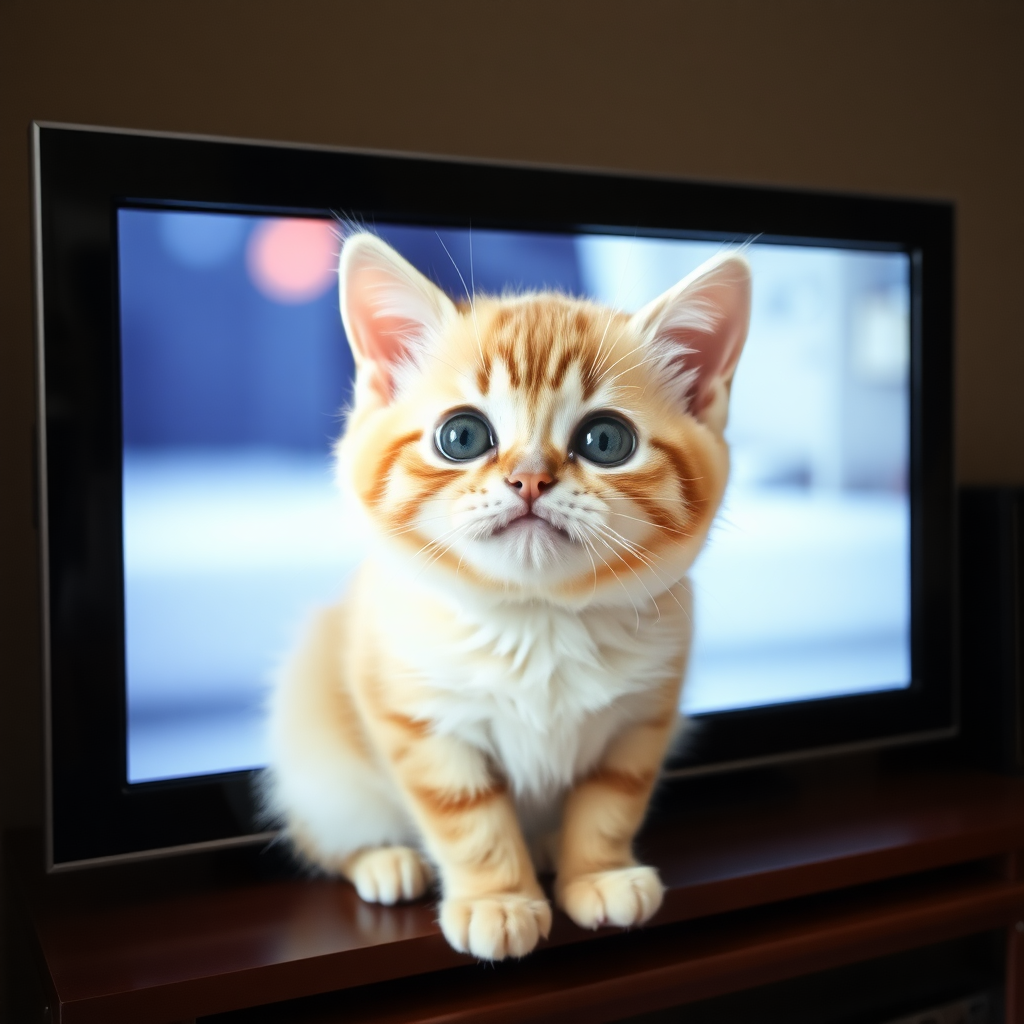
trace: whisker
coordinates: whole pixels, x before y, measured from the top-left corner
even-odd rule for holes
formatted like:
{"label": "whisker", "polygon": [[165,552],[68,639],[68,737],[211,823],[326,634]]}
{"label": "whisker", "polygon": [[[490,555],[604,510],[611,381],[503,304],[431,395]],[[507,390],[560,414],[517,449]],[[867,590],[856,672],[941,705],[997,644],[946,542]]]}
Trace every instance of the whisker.
{"label": "whisker", "polygon": [[646,493],[634,497],[630,496],[603,496],[601,500],[605,502],[618,501],[632,501],[636,503],[643,500],[664,503],[689,505],[692,504],[688,499],[679,498],[668,496],[663,497],[658,495]]}
{"label": "whisker", "polygon": [[[630,570],[648,595],[652,603],[658,609],[658,622],[660,622],[661,616],[661,611],[656,600],[644,583],[643,580],[633,567],[620,557],[620,561]],[[615,554],[615,551],[611,544],[602,536],[599,533],[597,537],[603,543]],[[637,633],[639,633],[639,613],[634,603],[634,608],[637,613]]]}
{"label": "whisker", "polygon": [[418,354],[426,355],[437,360],[450,368],[460,377],[468,383],[472,383],[472,378],[464,371],[454,364],[444,359],[435,353],[424,349]]}
{"label": "whisker", "polygon": [[417,574],[417,578],[424,572],[450,551],[454,542],[454,538],[451,542],[438,549],[430,560],[422,566],[420,570]]}
{"label": "whisker", "polygon": [[640,499],[652,500],[662,502],[675,502],[689,504],[689,500],[672,496],[662,496],[647,492],[636,495],[601,495],[600,500],[607,502],[610,501],[636,501]]}
{"label": "whisker", "polygon": [[[679,584],[679,579],[666,578],[651,561],[642,554],[631,543],[609,527],[600,528],[609,531],[627,551],[643,562],[655,575],[665,587],[665,591],[676,603],[686,618],[690,621],[690,615],[673,592],[673,588]],[[652,558],[662,561],[660,557],[648,549],[641,546],[641,550],[646,551]],[[660,620],[660,606],[659,608],[659,622]],[[656,599],[652,598],[656,605]]]}
{"label": "whisker", "polygon": [[604,365],[611,354],[611,349],[605,352],[604,345],[612,320],[615,310],[608,310],[605,327],[598,345],[597,354],[601,358],[594,365],[594,370],[595,374],[599,374],[603,372]]}
{"label": "whisker", "polygon": [[447,515],[428,517],[427,519],[418,519],[410,525],[392,528],[383,531],[386,536],[392,537],[396,537],[404,535],[408,533],[414,532],[424,524],[441,520],[446,520],[450,517]]}
{"label": "whisker", "polygon": [[[661,563],[665,563],[667,560],[656,552],[649,548],[637,542],[632,541],[620,534],[607,524],[599,524],[598,528],[612,536],[628,551],[640,558],[645,558],[640,552],[645,552],[647,557]],[[654,565],[648,562],[654,570]]]}
{"label": "whisker", "polygon": [[424,552],[443,543],[461,529],[465,528],[468,524],[459,524],[445,531],[438,537],[427,541],[412,557],[417,557]]}
{"label": "whisker", "polygon": [[590,550],[598,557],[609,570],[621,587],[629,600],[634,609],[636,616],[636,632],[638,635],[640,628],[640,616],[639,611],[628,590],[611,565],[603,557],[592,544],[588,538],[585,542]]}
{"label": "whisker", "polygon": [[[622,376],[630,372],[650,363],[659,361],[663,358],[662,354],[658,352],[654,352],[645,358],[626,368],[613,376],[609,383],[613,384]],[[613,368],[617,363],[623,361],[621,359],[609,369]]]}
{"label": "whisker", "polygon": [[596,565],[587,540],[581,533],[579,536],[585,550],[592,563],[593,579],[592,587],[590,597],[588,600],[592,600],[596,592],[598,579]]}
{"label": "whisker", "polygon": [[[621,356],[613,363],[610,366],[602,367],[601,373],[606,373],[612,370],[620,363],[642,349],[646,347],[646,342],[641,342],[635,346]],[[616,376],[622,376],[620,374]]]}
{"label": "whisker", "polygon": [[[422,566],[417,574],[417,578],[446,554],[451,548],[459,532],[463,530],[467,524],[454,528],[430,544],[426,545],[417,552],[417,556],[432,547],[436,549],[427,562]],[[445,543],[448,538],[452,538],[449,542]]]}
{"label": "whisker", "polygon": [[451,254],[448,248],[445,244],[438,231],[435,230],[435,235],[452,264],[458,275],[463,286],[467,299],[471,299],[469,288],[467,286],[461,271]]}
{"label": "whisker", "polygon": [[654,530],[662,531],[675,534],[682,537],[689,537],[686,531],[662,525],[656,524],[648,520],[618,512],[608,509],[609,514],[628,519],[641,524],[648,526]]}
{"label": "whisker", "polygon": [[[475,307],[475,281],[472,293],[467,286],[461,271],[438,232],[435,229],[435,235],[455,269],[459,277],[470,304],[471,313],[473,320],[476,339],[481,360],[485,360],[480,336]],[[471,268],[471,279],[473,275],[472,262],[472,235],[470,234]]]}

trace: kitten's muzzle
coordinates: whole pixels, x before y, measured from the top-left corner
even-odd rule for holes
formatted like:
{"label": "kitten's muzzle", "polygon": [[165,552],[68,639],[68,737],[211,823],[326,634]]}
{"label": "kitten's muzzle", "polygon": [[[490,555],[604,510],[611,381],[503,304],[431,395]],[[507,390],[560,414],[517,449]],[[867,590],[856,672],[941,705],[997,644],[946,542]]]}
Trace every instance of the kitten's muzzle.
{"label": "kitten's muzzle", "polygon": [[542,506],[538,509],[534,510],[531,502],[522,507],[495,527],[490,534],[493,538],[515,529],[538,529],[552,533],[570,541],[575,540],[569,531],[552,520],[546,506]]}
{"label": "kitten's muzzle", "polygon": [[563,527],[557,526],[546,517],[527,510],[518,514],[508,522],[499,526],[491,532],[491,536],[496,537],[520,529],[534,529],[547,532],[553,535],[557,535],[572,542],[573,538]]}

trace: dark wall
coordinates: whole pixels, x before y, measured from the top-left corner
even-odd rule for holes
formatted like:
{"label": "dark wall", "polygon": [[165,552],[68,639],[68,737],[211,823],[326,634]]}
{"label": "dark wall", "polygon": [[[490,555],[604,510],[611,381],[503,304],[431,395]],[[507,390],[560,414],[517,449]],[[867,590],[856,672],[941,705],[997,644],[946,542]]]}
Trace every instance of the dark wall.
{"label": "dark wall", "polygon": [[94,3],[1,0],[0,5],[0,719],[0,826],[38,822],[41,817],[38,593],[30,460],[34,408],[30,241],[28,123],[35,119],[626,169],[695,178],[953,199],[958,208],[957,423],[960,475],[965,482],[1024,482],[1024,327],[1024,5],[1018,0],[980,0],[972,4],[924,0],[876,0],[823,4],[818,0],[680,0],[385,3],[160,0]]}

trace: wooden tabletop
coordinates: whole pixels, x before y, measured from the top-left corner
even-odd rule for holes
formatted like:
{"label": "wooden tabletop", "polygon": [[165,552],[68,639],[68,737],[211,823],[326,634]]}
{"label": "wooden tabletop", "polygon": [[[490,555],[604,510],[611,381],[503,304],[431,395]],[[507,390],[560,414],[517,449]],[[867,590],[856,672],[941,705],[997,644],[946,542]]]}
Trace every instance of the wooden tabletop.
{"label": "wooden tabletop", "polygon": [[[807,954],[831,948],[821,929],[845,928],[847,960],[859,926],[877,942],[898,932],[892,914],[904,922],[907,938],[1005,924],[1024,911],[1024,888],[1011,854],[1024,848],[1024,780],[953,770],[904,773],[860,772],[849,777],[755,775],[676,786],[661,796],[637,847],[646,860],[657,865],[668,890],[663,908],[645,929],[617,939],[613,931],[583,932],[558,913],[551,937],[532,957],[487,975],[473,968],[474,985],[460,987],[463,1011],[435,1019],[475,1020],[471,992],[481,985],[497,999],[502,983],[524,992],[527,979],[548,1002],[509,1013],[508,1019],[540,1019],[549,1011],[557,1016],[559,993],[570,989],[573,957],[585,954],[587,984],[610,985],[601,1019],[609,1019],[615,981],[642,950],[648,969],[667,971],[677,989],[686,977],[704,993],[715,974],[707,959],[716,948],[734,967],[740,947],[747,949],[746,979],[756,978],[755,963],[777,962],[772,978],[786,973],[782,961],[764,960],[765,935],[777,951],[783,933]],[[461,967],[473,962],[450,949],[437,928],[432,900],[390,909],[362,903],[348,883],[299,876],[270,851],[186,858],[35,879],[30,896],[34,925],[49,974],[53,1019],[70,1024],[174,1021]],[[355,999],[351,1020],[411,1019],[398,1008],[388,1018],[379,999],[371,1016],[358,1016]],[[897,876],[921,876],[897,893],[877,884]],[[609,963],[601,978],[593,978],[598,953]]]}

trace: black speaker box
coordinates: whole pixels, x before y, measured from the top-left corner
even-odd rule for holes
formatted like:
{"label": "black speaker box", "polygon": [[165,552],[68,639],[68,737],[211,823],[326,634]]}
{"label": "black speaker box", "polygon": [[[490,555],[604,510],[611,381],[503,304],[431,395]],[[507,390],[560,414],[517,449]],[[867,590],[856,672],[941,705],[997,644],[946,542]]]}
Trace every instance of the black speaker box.
{"label": "black speaker box", "polygon": [[965,751],[974,764],[1007,772],[1024,773],[1024,607],[1024,488],[977,487],[961,489],[959,509],[959,550],[961,733]]}

